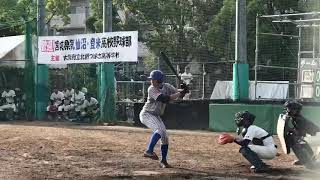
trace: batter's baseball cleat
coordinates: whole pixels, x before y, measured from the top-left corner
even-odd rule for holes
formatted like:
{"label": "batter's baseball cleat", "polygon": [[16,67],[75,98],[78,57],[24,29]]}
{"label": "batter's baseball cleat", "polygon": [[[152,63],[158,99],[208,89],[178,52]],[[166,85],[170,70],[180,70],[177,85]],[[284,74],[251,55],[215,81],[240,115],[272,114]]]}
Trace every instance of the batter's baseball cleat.
{"label": "batter's baseball cleat", "polygon": [[171,164],[170,166],[166,161],[161,161],[160,163],[160,167],[163,168],[172,168]]}
{"label": "batter's baseball cleat", "polygon": [[146,151],[143,156],[143,157],[150,158],[154,160],[159,160],[159,157],[155,154],[157,153],[151,152],[153,153],[150,153]]}

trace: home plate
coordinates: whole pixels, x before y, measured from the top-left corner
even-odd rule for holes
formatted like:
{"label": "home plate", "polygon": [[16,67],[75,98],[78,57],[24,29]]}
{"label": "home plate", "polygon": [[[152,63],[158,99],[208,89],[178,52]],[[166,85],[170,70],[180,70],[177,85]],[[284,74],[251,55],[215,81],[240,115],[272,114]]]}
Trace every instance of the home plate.
{"label": "home plate", "polygon": [[133,174],[137,176],[145,176],[152,175],[156,175],[160,174],[160,172],[152,171],[133,171]]}

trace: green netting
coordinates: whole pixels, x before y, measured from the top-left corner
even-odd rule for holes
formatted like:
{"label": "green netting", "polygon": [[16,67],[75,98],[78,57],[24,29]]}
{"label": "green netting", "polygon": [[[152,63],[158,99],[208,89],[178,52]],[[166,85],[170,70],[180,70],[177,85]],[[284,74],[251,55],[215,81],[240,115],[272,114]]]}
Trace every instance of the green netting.
{"label": "green netting", "polygon": [[36,108],[36,118],[39,120],[45,119],[46,117],[46,107],[48,104],[49,96],[48,91],[49,93],[48,86],[48,66],[46,65],[37,65],[36,80],[36,84],[35,88],[36,88],[35,94]]}
{"label": "green netting", "polygon": [[34,101],[35,103],[34,84],[34,61],[32,53],[32,40],[31,31],[32,33],[30,22],[26,22],[25,45],[25,59],[27,60],[25,64],[24,73],[24,78],[23,82],[24,86],[23,91],[25,92],[26,98],[25,106],[27,119],[31,119],[35,118],[33,117],[35,110]]}
{"label": "green netting", "polygon": [[115,96],[114,92],[115,87],[114,82],[114,65],[109,63],[105,63],[107,64],[102,64],[98,66],[99,70],[99,77],[98,75],[99,82],[98,80],[99,86],[98,91],[100,107],[100,120],[103,121],[114,121],[115,119]]}

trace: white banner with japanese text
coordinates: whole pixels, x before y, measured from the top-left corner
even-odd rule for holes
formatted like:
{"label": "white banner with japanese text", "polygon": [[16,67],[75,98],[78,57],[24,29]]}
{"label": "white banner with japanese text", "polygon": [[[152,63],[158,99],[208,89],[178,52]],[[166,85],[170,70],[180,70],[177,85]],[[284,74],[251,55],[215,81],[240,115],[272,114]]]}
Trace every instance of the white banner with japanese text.
{"label": "white banner with japanese text", "polygon": [[38,54],[38,64],[63,64],[86,63],[118,62],[137,62],[138,58],[138,31],[124,31],[122,32],[113,32],[90,34],[83,34],[67,36],[40,36],[38,40],[38,45],[39,49]]}

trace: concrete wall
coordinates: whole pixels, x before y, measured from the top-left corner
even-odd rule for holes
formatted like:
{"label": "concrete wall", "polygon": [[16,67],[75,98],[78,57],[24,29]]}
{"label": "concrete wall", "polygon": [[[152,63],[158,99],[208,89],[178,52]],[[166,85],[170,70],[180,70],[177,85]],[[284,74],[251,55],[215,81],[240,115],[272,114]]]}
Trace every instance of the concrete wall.
{"label": "concrete wall", "polygon": [[[247,110],[256,115],[256,119],[254,123],[268,131],[269,133],[276,134],[276,127],[279,114],[283,112],[283,102],[268,102],[252,101],[244,103],[224,102],[215,101],[215,102],[203,100],[204,101],[195,100],[193,101],[180,101],[168,104],[164,115],[162,118],[165,124],[168,129],[182,129],[205,130],[209,130],[219,132],[236,132],[236,127],[234,121],[234,114],[239,111]],[[304,105],[302,113],[305,117],[319,126],[320,126],[320,104],[309,104]],[[144,104],[144,103],[134,103],[134,120],[136,126],[144,126],[140,123],[139,114]]]}
{"label": "concrete wall", "polygon": [[[165,124],[167,129],[183,129],[202,130],[206,130],[208,129],[209,121],[208,123],[209,117],[208,108],[209,104],[208,101],[181,101],[179,102],[171,103],[167,105],[164,115],[161,117],[163,120]],[[139,115],[139,114],[144,104],[145,103],[135,103],[134,106],[134,117],[135,125],[138,126],[145,126],[140,122]]]}

